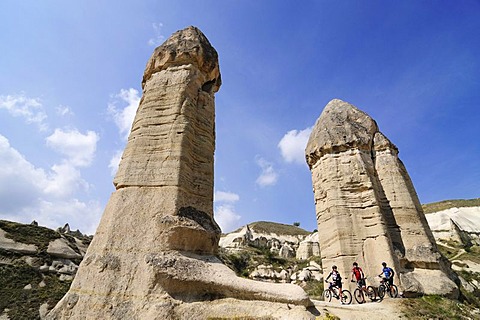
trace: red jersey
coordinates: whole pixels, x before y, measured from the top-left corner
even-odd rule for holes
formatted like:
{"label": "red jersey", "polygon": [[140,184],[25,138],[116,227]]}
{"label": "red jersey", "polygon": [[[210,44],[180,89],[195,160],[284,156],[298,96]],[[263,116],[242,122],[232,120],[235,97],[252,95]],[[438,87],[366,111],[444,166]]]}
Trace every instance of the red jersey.
{"label": "red jersey", "polygon": [[363,278],[363,270],[359,267],[354,267],[352,270],[352,272],[355,276],[356,280],[358,281]]}

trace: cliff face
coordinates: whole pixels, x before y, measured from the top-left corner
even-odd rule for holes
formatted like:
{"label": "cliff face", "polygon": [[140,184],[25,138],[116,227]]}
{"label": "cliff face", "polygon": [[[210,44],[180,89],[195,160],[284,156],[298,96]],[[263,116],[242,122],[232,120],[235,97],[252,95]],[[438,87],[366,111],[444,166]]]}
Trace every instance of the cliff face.
{"label": "cliff face", "polygon": [[[454,297],[458,295],[458,289],[454,282],[446,275],[450,273],[449,266],[443,264],[412,183],[404,166],[398,157],[398,149],[380,132],[376,123],[372,118],[354,106],[340,100],[332,100],[327,105],[315,125],[306,148],[306,159],[311,170],[322,258],[324,270],[335,263],[344,274],[348,274],[354,260],[365,268],[367,275],[380,274],[382,260],[395,268],[400,275],[400,283],[405,294],[441,294]],[[429,279],[433,276],[438,280],[433,284]]]}

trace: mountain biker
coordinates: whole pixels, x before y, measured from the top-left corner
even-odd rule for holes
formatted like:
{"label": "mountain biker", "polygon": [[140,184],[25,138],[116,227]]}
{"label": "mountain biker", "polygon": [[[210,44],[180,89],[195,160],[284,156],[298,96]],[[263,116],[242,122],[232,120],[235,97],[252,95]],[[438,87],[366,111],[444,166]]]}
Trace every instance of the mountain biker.
{"label": "mountain biker", "polygon": [[[364,292],[366,292],[366,287],[365,276],[362,269],[359,267],[357,262],[353,262],[353,265],[351,277],[351,282],[354,282],[354,277],[355,277],[358,287]],[[363,300],[362,304],[363,303],[365,302],[365,298],[362,294]]]}
{"label": "mountain biker", "polygon": [[388,267],[386,263],[387,262],[382,262],[383,270],[382,268],[382,273],[379,274],[379,276],[382,276],[383,273],[385,279],[391,287],[392,285],[393,287],[393,278],[395,273],[392,268]]}
{"label": "mountain biker", "polygon": [[342,296],[342,284],[341,280],[342,280],[341,276],[337,269],[337,266],[335,265],[332,266],[332,270],[329,274],[325,280],[325,282],[328,282],[328,280],[331,276],[332,277],[333,285],[339,288],[339,297],[343,304],[343,302],[341,298]]}

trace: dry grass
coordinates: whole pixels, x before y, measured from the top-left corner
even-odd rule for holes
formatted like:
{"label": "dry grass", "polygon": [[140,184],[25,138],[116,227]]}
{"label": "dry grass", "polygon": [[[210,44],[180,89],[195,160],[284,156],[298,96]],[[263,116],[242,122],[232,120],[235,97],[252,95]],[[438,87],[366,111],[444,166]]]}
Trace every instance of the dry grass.
{"label": "dry grass", "polygon": [[440,211],[456,207],[475,207],[480,206],[480,198],[475,198],[477,199],[465,199],[447,200],[433,203],[425,204],[422,205],[423,210],[426,214]]}
{"label": "dry grass", "polygon": [[312,233],[299,227],[292,225],[288,225],[279,223],[263,221],[259,221],[248,224],[249,227],[259,233],[269,234],[284,235],[295,236],[300,235],[304,236]]}

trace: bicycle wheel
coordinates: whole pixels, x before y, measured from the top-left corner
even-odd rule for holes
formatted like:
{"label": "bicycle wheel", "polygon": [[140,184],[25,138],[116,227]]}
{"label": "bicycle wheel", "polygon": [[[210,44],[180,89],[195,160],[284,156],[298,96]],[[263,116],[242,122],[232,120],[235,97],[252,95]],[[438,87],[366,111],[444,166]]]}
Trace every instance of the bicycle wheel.
{"label": "bicycle wheel", "polygon": [[346,290],[342,290],[342,295],[341,300],[342,304],[350,304],[352,300],[352,296],[350,292],[349,291],[345,289]]}
{"label": "bicycle wheel", "polygon": [[390,297],[395,298],[398,296],[398,289],[396,285],[394,285],[390,286],[390,288],[389,293]]}
{"label": "bicycle wheel", "polygon": [[371,286],[368,286],[366,290],[366,294],[368,298],[372,301],[375,301],[376,299],[376,293],[375,289]]}
{"label": "bicycle wheel", "polygon": [[328,290],[325,290],[323,294],[324,300],[325,301],[330,302],[332,298],[332,293],[330,289],[326,289]]}
{"label": "bicycle wheel", "polygon": [[354,291],[354,297],[357,302],[357,303],[362,304],[364,301],[363,291],[359,288],[356,288]]}
{"label": "bicycle wheel", "polygon": [[385,285],[381,284],[378,289],[378,296],[381,301],[384,298],[386,289]]}

